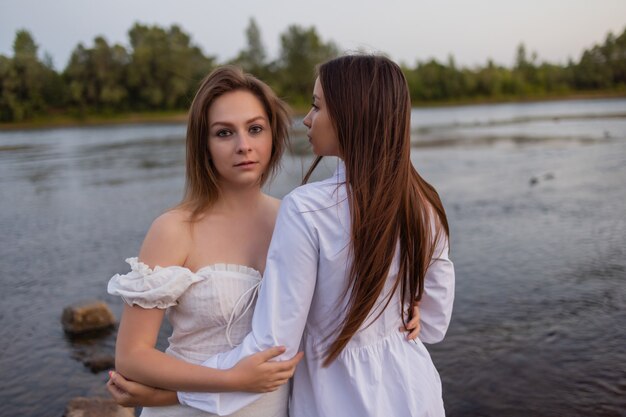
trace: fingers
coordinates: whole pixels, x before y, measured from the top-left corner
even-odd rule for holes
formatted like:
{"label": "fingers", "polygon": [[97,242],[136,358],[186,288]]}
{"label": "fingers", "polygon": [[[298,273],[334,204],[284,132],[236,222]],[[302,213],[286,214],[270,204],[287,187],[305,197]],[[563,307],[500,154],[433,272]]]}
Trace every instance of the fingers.
{"label": "fingers", "polygon": [[304,352],[299,352],[290,359],[282,362],[282,363],[290,368],[295,368],[296,365],[301,361],[304,356]]}
{"label": "fingers", "polygon": [[270,360],[282,354],[287,350],[284,346],[276,346],[271,348],[270,348],[257,354],[259,359],[263,362],[265,362]]}
{"label": "fingers", "polygon": [[118,396],[120,391],[119,390],[113,383],[110,379],[106,384],[107,391],[109,392],[114,399],[117,399],[117,395]]}
{"label": "fingers", "polygon": [[263,391],[264,392],[271,392],[275,391],[283,385],[287,383],[291,377],[292,376],[287,376],[289,377],[284,377],[271,382],[268,385]]}
{"label": "fingers", "polygon": [[414,340],[418,338],[420,329],[418,325],[418,328],[417,328],[407,335],[407,339],[410,340]]}
{"label": "fingers", "polygon": [[408,340],[413,340],[417,338],[419,334],[421,328],[420,319],[420,312],[418,304],[414,304],[413,309],[413,313],[412,318],[408,325],[408,329],[411,331],[407,337]]}
{"label": "fingers", "polygon": [[[280,384],[284,383],[290,379],[293,375],[295,370],[289,370],[291,371],[280,372],[282,373],[277,373],[274,377],[272,382]],[[284,382],[279,382],[282,381]]]}
{"label": "fingers", "polygon": [[402,327],[401,326],[399,330],[403,332],[408,330],[407,340],[413,340],[417,338],[421,327],[420,322],[420,314],[419,307],[416,303],[413,307],[412,316],[411,320],[406,324],[406,328]]}
{"label": "fingers", "polygon": [[[128,393],[115,384],[112,378],[108,380],[106,386],[107,390],[116,403],[122,406],[129,406],[128,401]],[[108,374],[112,375],[112,371]]]}
{"label": "fingers", "polygon": [[295,372],[296,365],[301,361],[304,356],[304,352],[299,352],[292,358],[286,361],[268,362],[263,365],[267,367],[269,373],[267,375],[267,385],[263,387],[262,392],[269,392],[274,391],[284,384],[288,382]]}
{"label": "fingers", "polygon": [[407,324],[407,328],[410,329],[414,329],[418,327],[419,327],[420,319],[420,312],[418,304],[413,306],[412,316],[411,320]]}
{"label": "fingers", "polygon": [[304,352],[299,352],[288,360],[283,361],[271,362],[270,364],[275,372],[289,372],[293,373],[296,366],[304,356]]}
{"label": "fingers", "polygon": [[120,374],[116,372],[111,371],[109,374],[110,376],[110,381],[121,391],[122,391],[126,393],[130,393],[131,391],[130,383],[131,382],[126,379]]}

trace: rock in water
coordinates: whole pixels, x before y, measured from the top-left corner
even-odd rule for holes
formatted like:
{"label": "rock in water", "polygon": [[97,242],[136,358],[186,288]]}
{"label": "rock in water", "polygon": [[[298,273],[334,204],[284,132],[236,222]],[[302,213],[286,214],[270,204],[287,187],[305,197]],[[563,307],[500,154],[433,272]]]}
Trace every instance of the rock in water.
{"label": "rock in water", "polygon": [[105,370],[115,368],[115,359],[113,355],[101,354],[95,354],[83,360],[83,364],[90,369],[93,373],[97,373]]}
{"label": "rock in water", "polygon": [[135,417],[134,409],[119,406],[112,399],[102,398],[97,398],[75,397],[67,405],[64,417]]}
{"label": "rock in water", "polygon": [[79,303],[66,307],[63,312],[61,321],[66,332],[74,335],[92,331],[99,330],[111,327],[115,325],[115,317],[107,304],[101,301],[88,301]]}

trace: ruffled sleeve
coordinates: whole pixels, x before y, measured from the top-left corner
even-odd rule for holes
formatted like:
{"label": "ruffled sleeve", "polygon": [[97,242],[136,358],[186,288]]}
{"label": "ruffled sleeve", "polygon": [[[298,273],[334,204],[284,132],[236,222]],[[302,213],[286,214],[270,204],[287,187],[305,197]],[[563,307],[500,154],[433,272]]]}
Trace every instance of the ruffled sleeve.
{"label": "ruffled sleeve", "polygon": [[177,304],[178,298],[193,284],[204,279],[186,268],[178,266],[159,267],[151,268],[134,257],[126,259],[131,268],[130,272],[123,275],[117,274],[110,279],[107,290],[110,295],[119,295],[129,305],[137,305],[143,308],[158,308],[163,309]]}

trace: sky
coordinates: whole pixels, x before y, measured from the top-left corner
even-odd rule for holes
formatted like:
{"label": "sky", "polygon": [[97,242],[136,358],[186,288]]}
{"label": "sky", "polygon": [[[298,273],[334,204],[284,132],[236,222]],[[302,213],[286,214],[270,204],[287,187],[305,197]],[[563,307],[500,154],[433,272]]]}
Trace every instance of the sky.
{"label": "sky", "polygon": [[396,61],[410,65],[433,58],[447,62],[449,55],[453,56],[457,65],[472,67],[483,65],[490,59],[501,65],[512,66],[518,44],[524,43],[528,52],[536,52],[540,61],[566,63],[568,57],[578,61],[583,50],[604,41],[609,31],[618,34],[626,29],[626,0],[345,0],[317,0],[313,1],[285,0],[180,0],[176,1],[154,0],[0,0],[0,54],[12,57],[12,46],[16,30],[27,29],[34,37],[41,55],[45,52],[51,55],[56,69],[65,67],[72,51],[79,42],[92,47],[94,37],[101,35],[110,43],[128,44],[127,32],[135,22],[166,27],[176,23],[190,34],[194,43],[200,46],[205,54],[216,56],[219,63],[234,58],[245,45],[245,30],[251,17],[255,19],[261,31],[263,42],[270,58],[276,58],[280,49],[280,35],[293,23],[307,28],[313,25],[324,41],[332,40],[345,52],[360,50],[385,53]]}

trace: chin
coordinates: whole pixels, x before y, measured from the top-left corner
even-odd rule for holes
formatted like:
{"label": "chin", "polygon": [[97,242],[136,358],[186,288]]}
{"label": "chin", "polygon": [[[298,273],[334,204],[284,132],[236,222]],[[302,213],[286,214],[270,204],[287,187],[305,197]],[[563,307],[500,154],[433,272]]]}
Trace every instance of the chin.
{"label": "chin", "polygon": [[256,176],[258,177],[250,178],[240,178],[232,182],[235,184],[240,187],[248,188],[249,187],[260,186],[261,180],[261,176]]}

